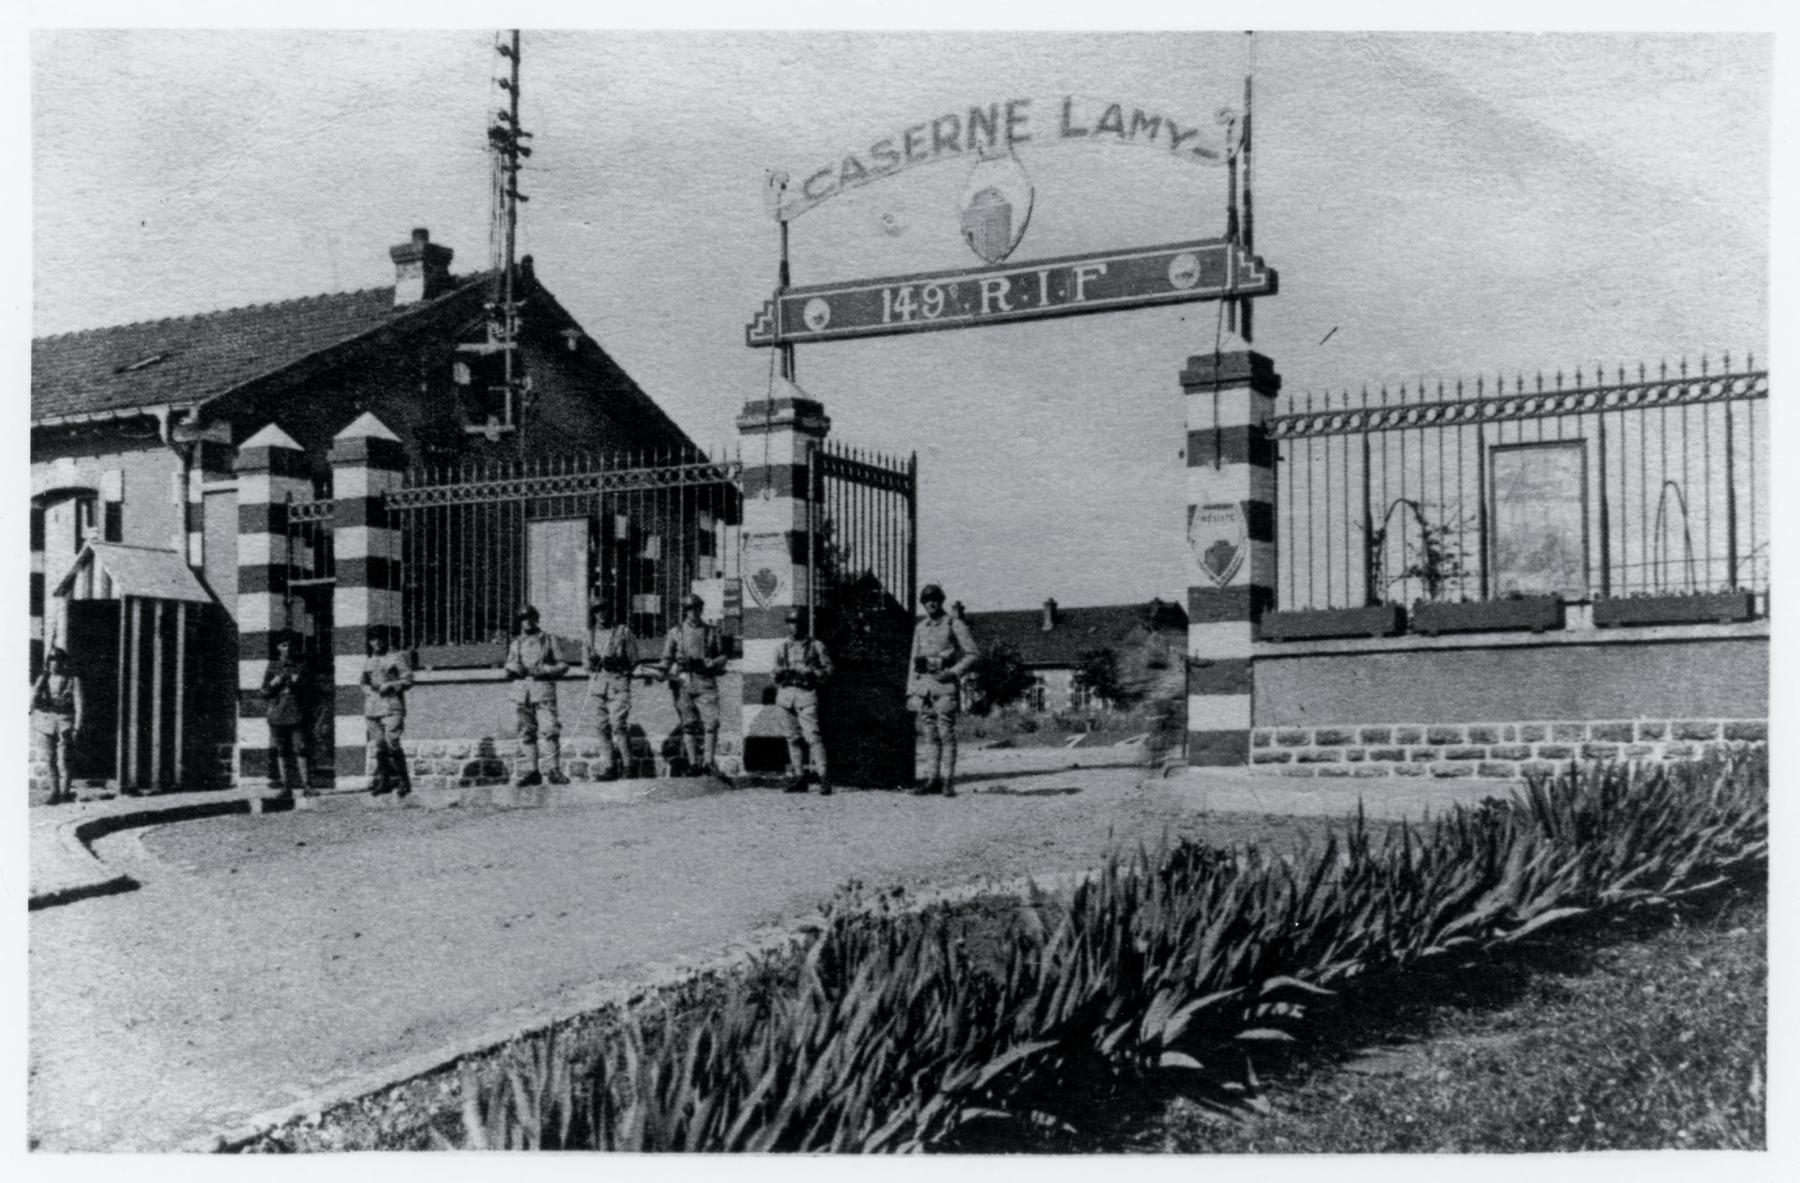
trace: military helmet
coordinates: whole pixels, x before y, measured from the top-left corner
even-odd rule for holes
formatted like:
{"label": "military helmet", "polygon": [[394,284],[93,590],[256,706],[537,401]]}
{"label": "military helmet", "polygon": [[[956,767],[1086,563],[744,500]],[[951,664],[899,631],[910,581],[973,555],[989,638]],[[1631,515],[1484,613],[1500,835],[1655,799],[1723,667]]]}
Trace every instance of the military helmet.
{"label": "military helmet", "polygon": [[690,594],[684,599],[683,604],[684,608],[705,608],[705,601],[703,597],[697,594]]}
{"label": "military helmet", "polygon": [[539,611],[533,605],[527,604],[520,607],[515,614],[515,621],[522,621],[527,619],[538,620],[540,617]]}
{"label": "military helmet", "polygon": [[934,584],[926,584],[919,594],[919,601],[923,603],[935,601],[941,605],[945,600],[945,594],[941,586]]}
{"label": "military helmet", "polygon": [[806,616],[805,610],[798,607],[789,609],[785,616],[786,623],[795,624],[805,624]]}

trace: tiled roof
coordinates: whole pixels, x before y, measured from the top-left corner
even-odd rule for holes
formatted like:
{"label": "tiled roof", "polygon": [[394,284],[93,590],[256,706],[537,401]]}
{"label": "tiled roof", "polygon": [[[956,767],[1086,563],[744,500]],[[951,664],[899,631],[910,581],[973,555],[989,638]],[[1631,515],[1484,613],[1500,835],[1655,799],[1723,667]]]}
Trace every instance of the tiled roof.
{"label": "tiled roof", "polygon": [[32,348],[31,421],[169,405],[191,405],[276,371],[308,356],[442,303],[486,276],[459,278],[456,287],[437,299],[395,309],[393,286],[317,296],[201,314],[61,334],[34,339]]}
{"label": "tiled roof", "polygon": [[1043,630],[1043,609],[978,612],[968,612],[965,618],[981,648],[1004,643],[1014,646],[1027,666],[1073,666],[1090,650],[1114,647],[1127,639],[1134,629],[1153,622],[1161,629],[1185,629],[1187,617],[1179,605],[1158,601],[1149,603],[1087,607],[1057,607],[1055,628]]}

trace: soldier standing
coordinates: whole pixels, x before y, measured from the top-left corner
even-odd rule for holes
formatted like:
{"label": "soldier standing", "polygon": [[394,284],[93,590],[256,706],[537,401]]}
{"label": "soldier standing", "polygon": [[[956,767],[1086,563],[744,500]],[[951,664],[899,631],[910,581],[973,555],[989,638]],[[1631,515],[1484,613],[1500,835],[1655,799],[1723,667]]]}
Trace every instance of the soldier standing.
{"label": "soldier standing", "polygon": [[[569,782],[560,769],[560,732],[556,680],[570,668],[557,657],[553,639],[540,630],[538,609],[526,604],[515,616],[519,631],[510,644],[503,668],[513,684],[512,695],[523,762],[514,784],[522,787],[545,783],[563,785]],[[547,777],[540,775],[538,736],[541,728],[550,767]]]}
{"label": "soldier standing", "polygon": [[34,683],[31,705],[32,729],[49,770],[52,790],[46,804],[53,805],[76,800],[69,768],[71,748],[80,739],[83,725],[84,701],[80,678],[68,673],[66,652],[58,646],[49,650],[43,670]]}
{"label": "soldier standing", "polygon": [[615,623],[612,609],[603,603],[595,608],[586,644],[585,663],[590,674],[589,693],[605,763],[599,779],[611,780],[629,771],[631,748],[629,729],[632,687],[631,676],[636,660],[635,638],[626,624]]}
{"label": "soldier standing", "polygon": [[364,690],[368,745],[375,755],[375,776],[370,789],[373,796],[397,790],[401,798],[411,793],[410,772],[401,743],[406,713],[405,693],[413,685],[413,674],[408,660],[403,653],[390,653],[385,635],[377,629],[369,635],[367,642],[368,653],[361,679]]}
{"label": "soldier standing", "polygon": [[296,788],[309,792],[311,783],[309,721],[301,697],[305,681],[305,666],[293,657],[293,634],[282,633],[276,643],[277,656],[268,663],[262,682],[262,690],[268,707],[267,720],[271,735],[271,787],[290,796]]}
{"label": "soldier standing", "polygon": [[788,637],[775,652],[774,679],[778,688],[776,700],[788,746],[793,777],[785,792],[806,793],[808,781],[806,756],[810,750],[813,777],[817,780],[822,797],[833,793],[828,777],[826,755],[819,726],[818,687],[831,677],[833,670],[824,645],[819,640],[802,636],[807,616],[797,607],[787,613]]}
{"label": "soldier standing", "polygon": [[944,610],[945,594],[940,586],[928,583],[918,596],[926,615],[917,623],[911,653],[911,676],[908,689],[909,703],[920,716],[931,752],[931,774],[924,785],[914,790],[915,795],[941,795],[953,798],[957,754],[956,721],[960,706],[959,679],[974,667],[980,653],[968,626],[959,618],[948,615]]}
{"label": "soldier standing", "polygon": [[702,621],[703,599],[695,594],[685,600],[683,620],[668,632],[663,655],[663,669],[674,685],[676,707],[683,728],[685,754],[691,772],[722,776],[716,765],[716,751],[719,722],[719,695],[717,676],[725,670],[726,660],[718,628]]}

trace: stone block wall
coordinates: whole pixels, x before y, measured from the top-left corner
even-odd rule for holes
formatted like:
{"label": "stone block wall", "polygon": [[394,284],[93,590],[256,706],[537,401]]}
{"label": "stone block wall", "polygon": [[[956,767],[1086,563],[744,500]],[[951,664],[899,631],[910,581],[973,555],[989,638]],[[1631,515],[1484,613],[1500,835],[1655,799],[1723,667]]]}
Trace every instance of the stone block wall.
{"label": "stone block wall", "polygon": [[[405,743],[415,788],[444,789],[507,784],[512,779],[518,746],[515,739],[486,737],[477,739],[433,739]],[[671,761],[680,759],[679,738],[633,735],[628,774],[632,777],[665,777],[671,775]],[[564,736],[562,748],[562,771],[574,783],[595,781],[604,765],[598,739]],[[719,740],[720,764],[730,770],[739,763],[739,739],[722,731]]]}
{"label": "stone block wall", "polygon": [[1517,780],[1529,775],[1552,773],[1571,761],[1616,761],[1651,763],[1697,758],[1712,750],[1767,745],[1767,724],[1764,719],[1647,719],[1608,721],[1542,721],[1511,723],[1312,726],[1256,728],[1252,734],[1251,764],[1254,770],[1294,777],[1374,777],[1399,776]]}

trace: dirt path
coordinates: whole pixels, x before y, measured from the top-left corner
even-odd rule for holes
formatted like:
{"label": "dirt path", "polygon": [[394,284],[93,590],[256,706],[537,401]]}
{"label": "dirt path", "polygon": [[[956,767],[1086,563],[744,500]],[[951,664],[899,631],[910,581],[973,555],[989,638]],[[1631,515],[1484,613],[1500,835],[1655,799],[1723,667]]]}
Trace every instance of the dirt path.
{"label": "dirt path", "polygon": [[825,799],[752,791],[657,804],[504,811],[344,811],[219,818],[107,838],[102,857],[129,865],[142,890],[32,913],[30,1135],[42,1149],[162,1149],[178,1147],[457,1041],[578,1005],[602,982],[622,987],[654,981],[796,924],[848,880],[915,890],[981,879],[1078,870],[1096,864],[1109,844],[1156,843],[1166,831],[1281,843],[1322,826],[1314,819],[1201,816],[1179,792],[1139,783],[1139,769],[1084,769],[975,783],[955,802],[870,792]]}

